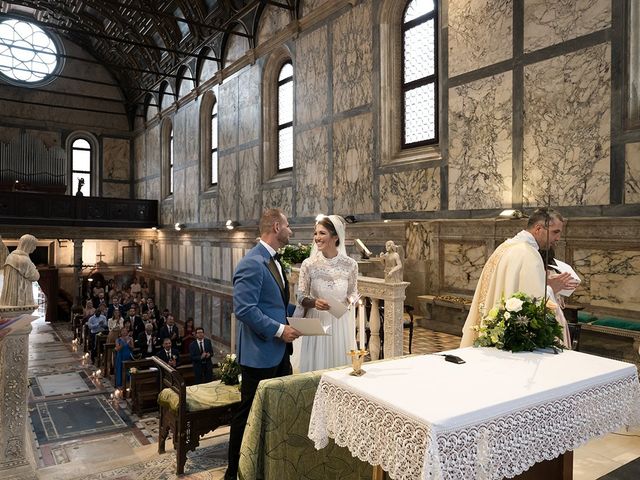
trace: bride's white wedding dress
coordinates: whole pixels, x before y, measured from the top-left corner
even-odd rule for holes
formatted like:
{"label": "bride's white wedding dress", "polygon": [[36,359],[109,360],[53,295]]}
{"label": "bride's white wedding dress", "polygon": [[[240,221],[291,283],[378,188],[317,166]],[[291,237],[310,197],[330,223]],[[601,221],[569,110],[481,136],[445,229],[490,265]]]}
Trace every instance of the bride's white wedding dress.
{"label": "bride's white wedding dress", "polygon": [[[346,365],[351,361],[346,352],[356,348],[355,329],[355,309],[351,308],[340,318],[336,318],[327,311],[309,309],[306,313],[307,318],[320,318],[323,326],[330,326],[329,335],[325,336],[303,336],[300,341],[299,371],[304,372]],[[321,252],[303,261],[300,271],[298,286],[298,302],[307,297],[325,299],[329,296],[346,302],[348,298],[356,294],[358,270],[357,261],[343,254],[339,254],[333,258],[326,258]]]}

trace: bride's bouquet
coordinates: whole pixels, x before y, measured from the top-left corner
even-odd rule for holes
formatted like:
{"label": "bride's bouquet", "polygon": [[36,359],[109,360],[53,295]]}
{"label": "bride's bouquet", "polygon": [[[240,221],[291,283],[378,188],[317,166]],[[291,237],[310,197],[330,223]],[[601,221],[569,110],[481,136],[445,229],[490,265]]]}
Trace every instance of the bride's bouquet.
{"label": "bride's bouquet", "polygon": [[480,325],[473,327],[480,333],[474,345],[484,347],[495,347],[499,349],[516,352],[547,348],[562,349],[565,347],[560,340],[563,335],[562,327],[555,318],[554,310],[556,306],[551,301],[544,305],[544,300],[539,301],[522,292],[517,292],[507,299],[503,298],[484,316]]}

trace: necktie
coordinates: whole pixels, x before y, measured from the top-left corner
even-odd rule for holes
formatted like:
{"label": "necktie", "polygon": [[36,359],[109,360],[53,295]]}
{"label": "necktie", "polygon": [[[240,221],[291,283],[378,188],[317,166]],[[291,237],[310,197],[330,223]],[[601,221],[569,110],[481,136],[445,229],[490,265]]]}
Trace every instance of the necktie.
{"label": "necktie", "polygon": [[203,343],[202,341],[199,341],[200,353],[203,353],[204,352]]}
{"label": "necktie", "polygon": [[275,261],[279,262],[280,258],[281,258],[281,254],[280,253],[276,253],[273,257]]}

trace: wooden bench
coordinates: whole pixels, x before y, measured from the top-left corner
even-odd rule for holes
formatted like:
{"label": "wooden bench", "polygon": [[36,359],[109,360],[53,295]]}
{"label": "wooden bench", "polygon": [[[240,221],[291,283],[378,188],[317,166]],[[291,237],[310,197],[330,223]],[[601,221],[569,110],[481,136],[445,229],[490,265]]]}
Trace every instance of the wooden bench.
{"label": "wooden bench", "polygon": [[[126,398],[132,413],[139,414],[157,410],[158,408],[157,398],[160,391],[160,373],[152,357],[127,361],[123,362],[122,375],[123,375],[122,384],[125,386]],[[177,369],[187,386],[195,384],[195,376],[189,355],[184,354],[180,356],[180,363]],[[132,367],[136,373],[128,375]]]}
{"label": "wooden bench", "polygon": [[160,410],[160,419],[158,445],[158,454],[165,454],[165,444],[167,436],[171,431],[177,458],[176,474],[180,475],[184,473],[187,452],[194,450],[198,447],[200,437],[221,426],[230,424],[233,415],[240,402],[240,393],[238,387],[211,383],[198,386],[208,388],[212,395],[211,402],[206,405],[191,405],[187,400],[187,386],[180,372],[155,357],[151,357],[160,373],[160,379],[161,391],[158,397],[158,402]]}

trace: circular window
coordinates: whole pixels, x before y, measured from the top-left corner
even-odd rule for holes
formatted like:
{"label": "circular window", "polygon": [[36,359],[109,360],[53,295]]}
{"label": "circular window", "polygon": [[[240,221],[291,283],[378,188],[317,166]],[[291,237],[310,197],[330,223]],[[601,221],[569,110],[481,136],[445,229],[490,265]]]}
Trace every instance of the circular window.
{"label": "circular window", "polygon": [[59,66],[58,48],[51,37],[39,27],[24,20],[11,19],[0,22],[0,75],[10,82],[29,83],[34,84],[44,82]]}

